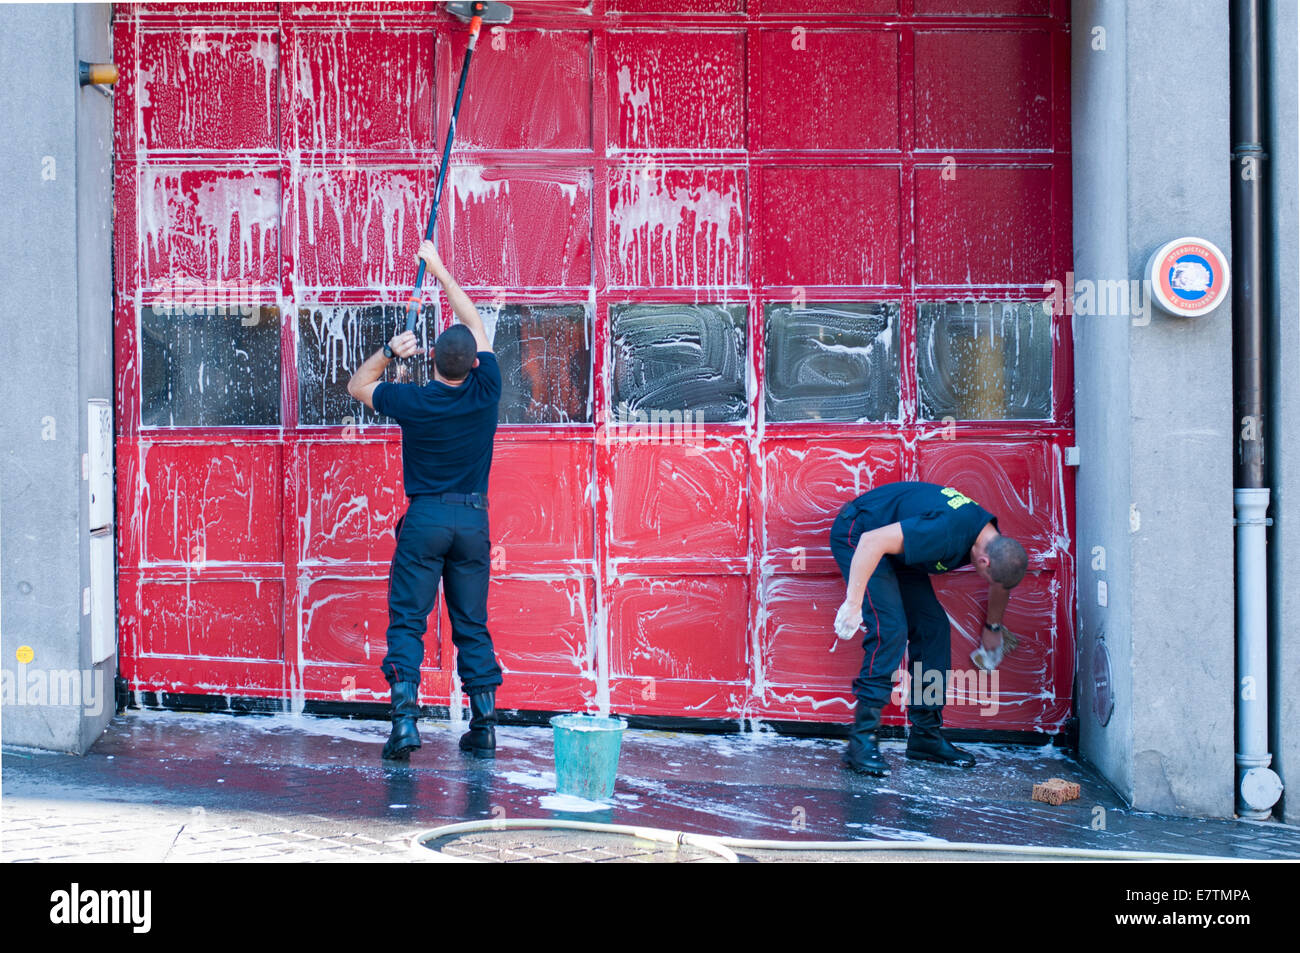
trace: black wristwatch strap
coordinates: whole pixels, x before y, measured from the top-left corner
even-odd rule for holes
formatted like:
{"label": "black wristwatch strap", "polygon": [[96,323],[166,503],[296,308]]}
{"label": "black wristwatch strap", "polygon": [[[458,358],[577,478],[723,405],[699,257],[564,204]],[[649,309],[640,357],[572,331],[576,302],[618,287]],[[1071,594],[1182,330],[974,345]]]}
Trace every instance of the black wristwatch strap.
{"label": "black wristwatch strap", "polygon": [[999,623],[993,623],[985,622],[985,628],[995,632],[999,632],[1003,631],[1003,626]]}
{"label": "black wristwatch strap", "polygon": [[382,349],[385,357],[389,359],[394,359],[395,354],[388,343],[385,343]]}

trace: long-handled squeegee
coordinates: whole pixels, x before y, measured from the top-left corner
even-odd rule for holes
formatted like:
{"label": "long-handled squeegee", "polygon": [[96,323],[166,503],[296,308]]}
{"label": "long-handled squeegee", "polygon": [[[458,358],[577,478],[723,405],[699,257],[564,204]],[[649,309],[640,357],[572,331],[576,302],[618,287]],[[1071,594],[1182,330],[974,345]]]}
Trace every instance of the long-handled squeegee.
{"label": "long-handled squeegee", "polygon": [[[428,240],[434,240],[438,208],[449,164],[449,160],[457,121],[471,60],[482,24],[496,25],[510,23],[513,17],[513,9],[503,2],[453,2],[445,4],[447,11],[460,20],[470,24],[469,41],[462,68],[438,174],[433,202],[424,238]],[[416,325],[420,294],[426,270],[426,263],[421,259],[414,288],[409,300],[405,329],[412,332]]]}

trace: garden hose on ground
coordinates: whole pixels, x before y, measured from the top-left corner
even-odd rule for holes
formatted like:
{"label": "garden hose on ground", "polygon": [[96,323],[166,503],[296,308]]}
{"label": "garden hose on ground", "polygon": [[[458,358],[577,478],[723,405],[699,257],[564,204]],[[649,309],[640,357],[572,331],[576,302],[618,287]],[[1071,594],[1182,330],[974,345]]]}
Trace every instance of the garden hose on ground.
{"label": "garden hose on ground", "polygon": [[447,825],[416,833],[411,842],[411,851],[421,858],[458,862],[473,862],[473,858],[446,854],[431,846],[436,841],[460,835],[511,830],[567,831],[629,836],[640,841],[688,847],[715,855],[724,862],[739,863],[736,851],[853,852],[870,851],[929,853],[936,852],[1006,855],[1024,855],[1043,858],[1126,861],[1204,861],[1229,862],[1236,859],[1216,856],[1139,851],[969,843],[965,842],[868,840],[828,841],[768,840],[729,838],[636,826],[547,819],[500,818]]}

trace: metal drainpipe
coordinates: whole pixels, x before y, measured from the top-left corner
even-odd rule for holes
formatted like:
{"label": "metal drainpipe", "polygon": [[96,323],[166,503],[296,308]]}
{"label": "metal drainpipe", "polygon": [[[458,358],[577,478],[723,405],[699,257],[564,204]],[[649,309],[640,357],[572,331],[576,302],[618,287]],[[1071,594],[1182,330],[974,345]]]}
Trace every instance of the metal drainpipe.
{"label": "metal drainpipe", "polygon": [[1231,67],[1233,310],[1233,360],[1236,449],[1234,492],[1236,539],[1236,643],[1237,813],[1244,818],[1267,819],[1281,794],[1281,780],[1272,769],[1268,741],[1268,702],[1266,526],[1271,491],[1265,484],[1263,270],[1263,170],[1266,157],[1262,146],[1260,0],[1232,0],[1230,11]]}

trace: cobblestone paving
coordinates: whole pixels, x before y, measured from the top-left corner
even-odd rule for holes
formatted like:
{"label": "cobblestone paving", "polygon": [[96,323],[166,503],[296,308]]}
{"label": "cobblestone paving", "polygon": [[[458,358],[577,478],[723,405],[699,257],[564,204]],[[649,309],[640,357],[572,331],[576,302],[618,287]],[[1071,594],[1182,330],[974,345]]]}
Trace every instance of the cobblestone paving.
{"label": "cobblestone paving", "polygon": [[[455,748],[462,726],[422,719],[423,746],[406,765],[385,764],[377,755],[388,730],[384,722],[281,715],[242,716],[132,710],[116,717],[89,753],[80,757],[6,747],[0,762],[0,861],[401,862],[436,859],[430,851],[408,847],[417,833],[452,823],[505,817],[589,821],[737,838],[809,841],[878,840],[968,843],[1159,852],[1246,859],[1300,859],[1300,828],[1280,824],[1162,816],[1132,811],[1091,768],[1058,749],[967,744],[980,761],[970,772],[908,762],[897,740],[882,745],[894,774],[879,780],[852,775],[839,764],[843,741],[784,737],[771,732],[707,735],[655,731],[627,731],[614,797],[600,805],[557,797],[549,728],[501,727],[496,761],[475,762]],[[800,860],[975,859],[951,852],[921,856],[892,850],[888,853],[751,852],[740,859],[773,862]],[[1082,785],[1080,799],[1055,807],[1031,801],[1032,783],[1058,776]],[[533,849],[537,859],[578,853],[579,837],[568,835],[515,845],[513,860]],[[606,843],[607,860],[637,851]]]}

